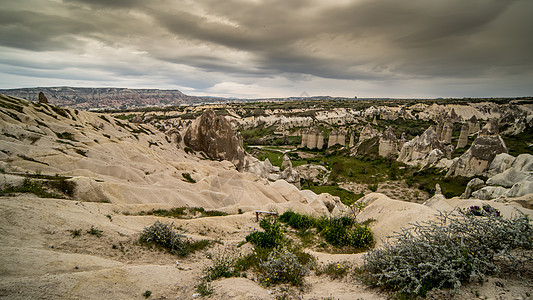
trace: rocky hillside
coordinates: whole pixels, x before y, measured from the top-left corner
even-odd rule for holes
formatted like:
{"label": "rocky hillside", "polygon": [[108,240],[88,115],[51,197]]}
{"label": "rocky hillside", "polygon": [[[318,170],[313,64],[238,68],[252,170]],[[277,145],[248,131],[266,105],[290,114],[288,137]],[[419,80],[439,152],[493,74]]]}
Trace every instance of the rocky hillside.
{"label": "rocky hillside", "polygon": [[[314,233],[307,234],[308,243],[299,245],[305,252],[316,259],[317,267],[304,278],[304,288],[269,285],[252,269],[235,277],[215,279],[202,287],[200,283],[205,282],[205,271],[222,258],[232,255],[253,255],[255,250],[250,243],[245,243],[248,235],[262,230],[256,219],[255,210],[281,213],[289,210],[313,216],[354,216],[336,197],[300,190],[285,180],[276,180],[294,171],[287,157],[279,177],[269,169],[275,169],[268,161],[261,164],[269,174],[239,172],[233,162],[209,159],[208,152],[189,150],[178,137],[184,135],[188,126],[199,125],[198,121],[166,134],[149,125],[119,120],[107,114],[99,114],[71,109],[0,95],[0,297],[7,299],[146,299],[184,299],[200,297],[199,291],[210,292],[213,299],[272,299],[288,297],[310,299],[333,297],[344,299],[384,299],[391,295],[362,284],[349,275],[341,279],[320,272],[328,266],[342,266],[351,275],[354,267],[362,265],[362,254],[337,253],[343,249],[327,251]],[[532,217],[533,211],[513,203],[486,202],[481,200],[435,197],[426,205],[395,200],[378,193],[365,195],[359,202],[365,209],[356,217],[359,222],[369,222],[377,248],[396,230],[411,223],[432,220],[439,212],[489,203],[507,219],[520,211]],[[192,245],[206,246],[184,257],[141,244],[141,235],[157,221],[172,225]],[[504,295],[509,298],[525,297],[530,288],[529,281],[511,276],[505,279],[489,277],[483,286],[475,283],[460,289],[456,299],[471,299],[473,290],[477,290],[480,297],[494,297]],[[294,244],[300,241],[297,231],[288,228],[283,231]],[[447,297],[450,293],[438,291],[435,297]],[[522,158],[518,159],[511,164],[522,166]]]}
{"label": "rocky hillside", "polygon": [[140,89],[116,88],[88,88],[66,87],[37,87],[35,88],[27,88],[4,90],[0,90],[0,93],[15,97],[26,99],[32,101],[38,100],[39,93],[43,93],[52,104],[64,107],[87,110],[92,109],[123,109],[145,107],[159,107],[172,105],[193,104],[208,102],[212,102],[215,98],[209,98],[190,96],[184,94],[178,90]]}

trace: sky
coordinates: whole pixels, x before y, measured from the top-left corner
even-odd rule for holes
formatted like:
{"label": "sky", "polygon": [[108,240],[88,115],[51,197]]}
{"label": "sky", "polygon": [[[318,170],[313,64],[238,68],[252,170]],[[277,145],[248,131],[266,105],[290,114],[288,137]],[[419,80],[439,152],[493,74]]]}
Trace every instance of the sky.
{"label": "sky", "polygon": [[533,95],[533,0],[527,0],[206,0],[18,0],[3,2],[0,8],[0,88],[48,86],[109,87],[176,89],[190,95],[246,98],[314,96],[421,98],[452,97],[512,97]]}

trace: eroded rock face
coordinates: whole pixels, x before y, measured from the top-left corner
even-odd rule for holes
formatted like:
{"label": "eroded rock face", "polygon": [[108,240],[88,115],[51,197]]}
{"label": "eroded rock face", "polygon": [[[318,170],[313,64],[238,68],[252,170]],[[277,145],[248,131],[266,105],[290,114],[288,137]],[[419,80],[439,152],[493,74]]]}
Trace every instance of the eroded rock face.
{"label": "eroded rock face", "polygon": [[440,142],[434,126],[430,126],[421,136],[417,136],[411,141],[404,143],[397,160],[410,165],[419,165],[423,166],[428,164],[428,159],[432,160],[432,163],[443,157],[446,152],[444,145]]}
{"label": "eroded rock face", "polygon": [[510,168],[514,161],[515,161],[515,157],[506,153],[499,153],[501,154],[497,154],[491,163],[488,169],[487,173],[490,175],[495,175],[501,173]]}
{"label": "eroded rock face", "polygon": [[507,148],[502,138],[498,135],[492,135],[480,134],[474,141],[471,147],[453,163],[446,176],[463,176],[467,177],[484,174],[498,153],[508,153]]}
{"label": "eroded rock face", "polygon": [[468,143],[468,136],[469,134],[468,123],[466,123],[461,126],[461,129],[459,137],[456,148],[464,148]]}
{"label": "eroded rock face", "polygon": [[226,160],[230,161],[236,166],[238,170],[242,170],[245,164],[245,152],[239,139],[232,129],[230,123],[223,116],[216,116],[213,110],[208,109],[187,128],[184,137],[184,141],[185,145],[196,151],[202,151],[210,157],[214,159]]}
{"label": "eroded rock face", "polygon": [[300,181],[300,177],[299,173],[290,166],[282,171],[279,177],[279,179],[282,179],[292,184],[298,188],[301,188]]}
{"label": "eroded rock face", "polygon": [[292,168],[292,163],[290,159],[287,154],[284,154],[282,163],[281,168],[283,170],[287,169],[288,168]]}
{"label": "eroded rock face", "polygon": [[328,170],[324,166],[312,164],[308,164],[304,165],[301,165],[293,168],[300,174],[300,177],[308,181],[309,182],[314,182],[320,184],[325,184],[327,180]]}
{"label": "eroded rock face", "polygon": [[368,139],[370,139],[374,137],[379,135],[379,132],[375,129],[369,124],[367,124],[362,130],[360,134],[359,140],[359,144]]}
{"label": "eroded rock face", "polygon": [[398,154],[398,140],[391,127],[389,126],[381,136],[379,143],[379,155],[385,157]]}
{"label": "eroded rock face", "polygon": [[485,187],[485,183],[482,179],[478,178],[473,178],[473,179],[469,181],[465,190],[465,192],[462,196],[462,198],[470,198],[473,192],[477,191],[478,190],[483,187]]}

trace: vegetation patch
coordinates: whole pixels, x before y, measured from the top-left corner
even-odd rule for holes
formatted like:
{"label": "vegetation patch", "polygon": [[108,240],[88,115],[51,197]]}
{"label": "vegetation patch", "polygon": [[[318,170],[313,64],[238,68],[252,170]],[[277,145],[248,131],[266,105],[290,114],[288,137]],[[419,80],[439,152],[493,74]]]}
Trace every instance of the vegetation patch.
{"label": "vegetation patch", "polygon": [[64,139],[73,141],[77,141],[74,138],[74,134],[69,132],[60,132],[62,133],[55,132],[56,136],[60,139]]}
{"label": "vegetation patch", "polygon": [[139,241],[142,245],[151,246],[164,250],[174,255],[185,256],[195,251],[203,249],[212,243],[209,241],[192,241],[176,231],[173,224],[168,224],[157,221],[152,225],[144,229],[139,239]]}
{"label": "vegetation patch", "polygon": [[531,259],[530,253],[522,250],[533,250],[533,229],[527,216],[522,214],[517,217],[506,219],[494,213],[482,213],[481,217],[469,210],[457,210],[450,213],[443,213],[434,221],[417,224],[408,229],[404,229],[382,247],[371,252],[365,256],[365,263],[361,270],[361,278],[370,285],[392,290],[401,295],[412,297],[423,296],[429,291],[436,288],[452,288],[456,293],[465,281],[482,280],[486,274],[497,274],[501,266],[507,266],[515,273],[520,271],[519,266]]}
{"label": "vegetation patch", "polygon": [[186,219],[206,217],[227,216],[228,214],[224,212],[215,210],[206,210],[201,207],[188,207],[185,206],[173,208],[169,210],[163,209],[154,209],[150,211],[144,212],[146,211],[141,211],[138,215],[153,215],[163,217],[168,217],[182,219]]}

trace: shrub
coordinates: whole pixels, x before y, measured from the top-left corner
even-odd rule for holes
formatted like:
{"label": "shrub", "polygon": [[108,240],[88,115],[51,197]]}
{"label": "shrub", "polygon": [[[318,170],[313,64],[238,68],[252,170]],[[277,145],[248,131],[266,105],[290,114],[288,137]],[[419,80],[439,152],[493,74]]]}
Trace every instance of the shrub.
{"label": "shrub", "polygon": [[225,251],[216,255],[212,257],[212,266],[207,267],[204,271],[204,276],[205,280],[210,281],[222,278],[238,277],[242,274],[236,269],[236,264],[240,257],[236,256],[232,253]]}
{"label": "shrub", "polygon": [[189,240],[183,235],[175,231],[173,224],[167,224],[157,221],[152,225],[144,229],[139,239],[140,244],[150,244],[162,248],[175,255],[184,256],[196,250],[200,250],[211,244],[207,241],[201,241],[193,242]]}
{"label": "shrub", "polygon": [[330,263],[330,264],[320,267],[319,266],[316,270],[316,275],[321,276],[319,275],[325,274],[329,276],[333,279],[338,279],[342,278],[347,275],[349,268],[347,265],[342,265],[339,263]]}
{"label": "shrub", "polygon": [[486,274],[491,274],[498,271],[497,258],[504,258],[508,261],[515,262],[525,259],[525,252],[515,251],[517,249],[533,249],[533,229],[526,214],[510,219],[505,219],[494,214],[484,214],[478,217],[467,210],[458,210],[450,213],[442,213],[435,221],[431,221],[420,224],[414,224],[410,229],[404,229],[381,248],[373,251],[365,256],[365,263],[363,267],[363,280],[372,285],[394,290],[401,294],[406,294],[411,296],[424,295],[430,290],[436,288],[450,287],[456,291],[461,287],[462,283],[474,279],[480,279]]}
{"label": "shrub", "polygon": [[274,249],[269,255],[266,261],[261,264],[262,274],[261,278],[263,283],[268,286],[273,284],[284,283],[298,286],[303,284],[303,278],[309,271],[308,267],[300,263],[296,255],[292,253],[285,247],[278,249]]}
{"label": "shrub", "polygon": [[246,236],[246,241],[251,243],[259,247],[266,248],[273,248],[281,244],[284,238],[282,230],[281,225],[276,219],[272,218],[265,218],[260,221],[260,227],[265,231],[255,231]]}
{"label": "shrub", "polygon": [[99,239],[102,235],[103,231],[98,229],[99,228],[95,227],[92,225],[90,229],[86,231],[89,234],[97,236]]}
{"label": "shrub", "polygon": [[280,221],[286,223],[292,227],[296,229],[308,229],[314,225],[313,219],[306,215],[298,214],[291,211],[286,211],[286,212],[282,214],[279,218]]}
{"label": "shrub", "polygon": [[478,206],[470,206],[466,212],[469,214],[476,216],[481,216],[492,215],[498,217],[500,216],[500,211],[496,209],[489,205],[483,205],[482,208]]}

